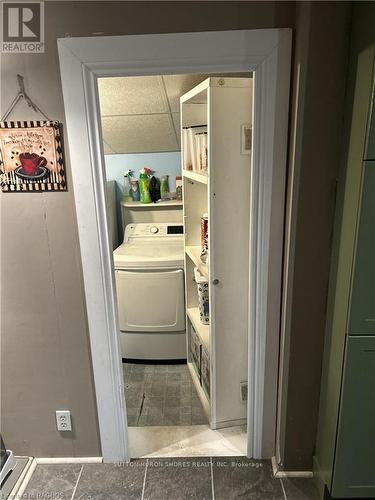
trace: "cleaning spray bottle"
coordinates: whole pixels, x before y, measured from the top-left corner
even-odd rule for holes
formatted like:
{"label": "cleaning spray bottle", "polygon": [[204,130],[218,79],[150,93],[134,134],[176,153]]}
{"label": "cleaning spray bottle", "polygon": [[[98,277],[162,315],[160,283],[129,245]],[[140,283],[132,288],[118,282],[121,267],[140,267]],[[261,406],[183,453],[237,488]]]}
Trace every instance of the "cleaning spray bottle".
{"label": "cleaning spray bottle", "polygon": [[140,170],[139,182],[140,198],[140,202],[144,204],[151,203],[151,198],[149,189],[150,177],[150,176],[152,172],[149,168],[145,167]]}

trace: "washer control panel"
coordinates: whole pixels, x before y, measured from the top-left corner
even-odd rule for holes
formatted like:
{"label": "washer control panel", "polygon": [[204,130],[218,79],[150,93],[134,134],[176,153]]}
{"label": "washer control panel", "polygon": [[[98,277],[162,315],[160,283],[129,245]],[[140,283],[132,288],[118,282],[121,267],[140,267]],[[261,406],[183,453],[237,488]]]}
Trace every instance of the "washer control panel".
{"label": "washer control panel", "polygon": [[167,237],[174,236],[174,237],[183,235],[183,225],[174,223],[140,223],[136,224],[128,224],[125,229],[125,233],[124,242],[129,238],[141,238],[159,236],[157,237],[163,236]]}

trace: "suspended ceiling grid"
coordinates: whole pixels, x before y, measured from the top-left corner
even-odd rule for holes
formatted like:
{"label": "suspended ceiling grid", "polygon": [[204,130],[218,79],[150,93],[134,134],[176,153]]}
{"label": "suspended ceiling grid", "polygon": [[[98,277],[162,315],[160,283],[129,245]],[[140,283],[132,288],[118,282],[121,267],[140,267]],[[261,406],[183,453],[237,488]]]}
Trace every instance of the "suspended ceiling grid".
{"label": "suspended ceiling grid", "polygon": [[[211,75],[204,74],[196,75],[175,75],[153,76],[101,78],[98,83],[104,146],[105,154],[145,153],[152,152],[168,152],[180,150],[180,125],[179,102],[180,96]],[[250,74],[242,75],[237,74],[236,76],[250,76]]]}

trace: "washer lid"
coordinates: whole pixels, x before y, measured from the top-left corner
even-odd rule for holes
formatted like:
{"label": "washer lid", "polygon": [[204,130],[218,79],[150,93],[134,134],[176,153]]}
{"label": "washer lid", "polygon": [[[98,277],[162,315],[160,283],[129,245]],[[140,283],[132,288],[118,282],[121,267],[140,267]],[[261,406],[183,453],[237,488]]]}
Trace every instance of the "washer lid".
{"label": "washer lid", "polygon": [[130,241],[119,246],[113,253],[115,269],[139,268],[150,267],[160,268],[161,267],[183,267],[184,263],[184,248],[182,238],[177,241],[154,241],[150,242]]}

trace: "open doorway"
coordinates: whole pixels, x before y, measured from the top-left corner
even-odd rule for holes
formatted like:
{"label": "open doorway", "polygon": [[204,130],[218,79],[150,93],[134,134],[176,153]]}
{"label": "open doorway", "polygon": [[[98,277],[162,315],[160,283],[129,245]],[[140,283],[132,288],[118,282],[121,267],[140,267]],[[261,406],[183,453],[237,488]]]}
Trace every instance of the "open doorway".
{"label": "open doorway", "polygon": [[107,184],[107,215],[113,256],[127,420],[132,456],[216,456],[246,455],[246,435],[248,371],[247,347],[249,284],[250,183],[252,128],[252,79],[250,73],[236,74],[186,74],[101,78],[98,84]]}
{"label": "open doorway", "polygon": [[[76,206],[93,368],[103,460],[108,462],[128,459],[132,454],[124,408],[123,372],[120,357],[113,257],[109,239],[105,205],[106,201],[105,169],[97,83],[99,78],[119,76],[248,72],[253,73],[253,141],[251,149],[250,204],[249,272],[242,275],[249,281],[249,300],[245,307],[248,317],[247,333],[248,347],[247,457],[268,458],[275,454],[275,441],[279,336],[281,291],[284,207],[291,47],[291,31],[287,29],[266,29],[213,32],[80,38],[66,38],[58,41],[61,74]],[[211,293],[210,319],[214,313],[217,324],[223,324],[235,318]],[[211,262],[212,282],[218,296],[223,286],[213,267],[218,258]],[[220,222],[227,215],[221,214],[211,222],[211,233]],[[228,368],[236,365],[236,361],[223,358],[221,363]],[[231,261],[223,251],[220,256],[224,267]],[[197,247],[200,231],[195,234],[191,247]],[[230,120],[233,114],[227,111],[221,121]],[[225,143],[221,142],[220,156],[225,157]],[[216,407],[213,413],[215,423],[220,416]],[[230,190],[226,184],[225,201],[230,197]],[[190,182],[196,182],[195,173],[190,173]],[[220,253],[221,245],[215,245],[216,251]],[[227,175],[231,181],[229,161]],[[202,216],[202,206],[196,215]]]}

